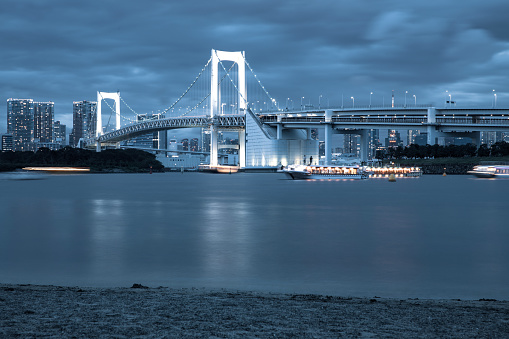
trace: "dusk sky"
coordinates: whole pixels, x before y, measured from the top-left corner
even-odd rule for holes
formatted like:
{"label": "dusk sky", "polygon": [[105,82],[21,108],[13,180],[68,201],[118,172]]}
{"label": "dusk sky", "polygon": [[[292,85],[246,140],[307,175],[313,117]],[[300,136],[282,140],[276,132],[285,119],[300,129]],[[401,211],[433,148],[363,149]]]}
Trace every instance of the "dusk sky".
{"label": "dusk sky", "polygon": [[340,104],[343,93],[346,107],[352,95],[356,105],[368,104],[371,91],[373,104],[388,103],[393,89],[399,104],[403,101],[404,92],[408,91],[408,100],[416,94],[418,104],[444,105],[446,89],[459,105],[492,106],[494,88],[497,94],[497,106],[509,106],[509,24],[507,17],[509,2],[500,0],[468,1],[401,1],[331,0],[305,1],[227,0],[205,1],[131,1],[3,0],[0,15],[0,133],[6,132],[6,99],[11,98],[31,98],[37,101],[55,101],[55,119],[72,128],[72,101],[96,100],[96,91],[120,92],[123,99],[138,113],[164,110],[180,96],[194,79],[210,57],[211,49],[246,52],[246,58],[272,96],[283,102],[290,96],[296,103],[303,95],[316,105],[320,94],[332,104]]}

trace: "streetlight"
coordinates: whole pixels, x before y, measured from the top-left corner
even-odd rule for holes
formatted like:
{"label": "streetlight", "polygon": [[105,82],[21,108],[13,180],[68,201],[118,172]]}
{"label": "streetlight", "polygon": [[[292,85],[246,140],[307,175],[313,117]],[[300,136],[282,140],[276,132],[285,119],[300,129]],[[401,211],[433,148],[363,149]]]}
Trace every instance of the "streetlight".
{"label": "streetlight", "polygon": [[372,103],[371,99],[373,92],[370,92],[370,101],[369,106],[371,109],[371,103]]}
{"label": "streetlight", "polygon": [[352,106],[353,104],[352,108],[354,108],[354,97],[353,96],[351,97],[352,101]]}
{"label": "streetlight", "polygon": [[495,92],[494,97],[494,107],[496,108],[497,99],[497,95]]}
{"label": "streetlight", "polygon": [[413,95],[415,102],[415,107],[416,105],[416,95],[415,94]]}
{"label": "streetlight", "polygon": [[446,90],[445,93],[445,107],[447,103],[448,90]]}
{"label": "streetlight", "polygon": [[406,108],[406,98],[408,91],[405,91],[405,101],[404,108]]}
{"label": "streetlight", "polygon": [[321,106],[321,99],[322,95],[320,93],[319,98],[319,107],[318,107],[320,110]]}
{"label": "streetlight", "polygon": [[496,96],[495,89],[492,90],[492,91],[494,95],[494,98],[493,105],[491,106],[496,107]]}
{"label": "streetlight", "polygon": [[287,98],[286,103],[286,108],[288,111],[288,103],[290,98]]}
{"label": "streetlight", "polygon": [[304,97],[305,96],[301,97],[301,111],[303,111],[303,101]]}
{"label": "streetlight", "polygon": [[449,94],[449,102],[451,108],[452,102],[452,96],[453,95]]}

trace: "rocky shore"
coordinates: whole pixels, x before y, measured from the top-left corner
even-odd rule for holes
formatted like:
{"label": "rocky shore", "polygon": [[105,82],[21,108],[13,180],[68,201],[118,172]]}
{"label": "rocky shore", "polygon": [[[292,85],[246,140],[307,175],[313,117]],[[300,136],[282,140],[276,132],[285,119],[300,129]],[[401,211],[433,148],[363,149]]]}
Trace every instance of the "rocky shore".
{"label": "rocky shore", "polygon": [[86,288],[72,287],[0,284],[0,337],[113,337],[117,338],[144,337],[154,338],[169,337],[202,337],[223,338],[246,337],[293,337],[312,338],[335,337],[435,337],[445,338],[460,337],[503,338],[509,336],[509,302],[492,300],[431,300],[339,297],[315,295],[281,294],[219,290],[150,288],[136,284],[129,288]]}

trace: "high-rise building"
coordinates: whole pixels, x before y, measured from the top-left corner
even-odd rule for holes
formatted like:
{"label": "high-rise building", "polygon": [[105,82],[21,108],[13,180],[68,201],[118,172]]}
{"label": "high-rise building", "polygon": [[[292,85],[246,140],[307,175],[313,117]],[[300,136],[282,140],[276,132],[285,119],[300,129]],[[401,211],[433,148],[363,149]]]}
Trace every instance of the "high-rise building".
{"label": "high-rise building", "polygon": [[394,147],[403,146],[403,143],[401,139],[400,134],[398,131],[394,130],[388,130],[388,136],[385,140],[385,146],[388,147]]}
{"label": "high-rise building", "polygon": [[205,128],[202,128],[201,133],[201,138],[202,144],[201,151],[204,152],[210,152],[210,145],[211,139],[210,130]]}
{"label": "high-rise building", "polygon": [[13,145],[13,135],[9,134],[3,134],[1,139],[2,143],[1,147],[2,151],[12,151],[14,150]]}
{"label": "high-rise building", "polygon": [[54,102],[34,102],[34,138],[36,142],[47,143],[51,143],[53,140],[53,130],[54,108]]}
{"label": "high-rise building", "polygon": [[186,138],[185,138],[181,140],[182,146],[182,150],[185,151],[189,151],[189,140]]}
{"label": "high-rise building", "polygon": [[414,140],[414,144],[416,144],[420,146],[425,146],[427,143],[427,132],[422,132],[416,136]]}
{"label": "high-rise building", "polygon": [[197,152],[199,151],[199,142],[198,138],[192,138],[190,142],[190,151]]}
{"label": "high-rise building", "polygon": [[96,114],[97,102],[89,101],[77,101],[73,102],[73,128],[69,139],[69,144],[76,147],[81,137],[82,138],[87,138],[95,136],[96,124]]}
{"label": "high-rise building", "polygon": [[407,141],[407,145],[414,144],[416,136],[420,134],[420,131],[418,130],[408,130]]}
{"label": "high-rise building", "polygon": [[360,154],[360,137],[359,135],[349,134],[345,134],[344,137],[343,153],[351,154],[356,156]]}
{"label": "high-rise building", "polygon": [[377,129],[370,129],[368,133],[368,159],[372,159],[375,158],[376,150],[381,144],[380,142],[379,135],[379,130]]}
{"label": "high-rise building", "polygon": [[28,151],[33,149],[34,133],[34,103],[32,99],[13,99],[11,98],[7,100],[7,133],[13,135],[13,147],[14,151]]}
{"label": "high-rise building", "polygon": [[53,125],[53,142],[58,143],[62,145],[66,145],[66,125],[61,124],[60,121],[55,121]]}

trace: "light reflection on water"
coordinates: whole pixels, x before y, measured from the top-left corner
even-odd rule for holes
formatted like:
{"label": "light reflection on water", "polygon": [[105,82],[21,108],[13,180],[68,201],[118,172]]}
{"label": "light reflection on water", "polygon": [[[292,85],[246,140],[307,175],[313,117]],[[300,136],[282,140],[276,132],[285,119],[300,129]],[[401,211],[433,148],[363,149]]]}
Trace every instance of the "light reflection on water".
{"label": "light reflection on water", "polygon": [[402,297],[483,298],[509,299],[508,212],[505,195],[509,187],[509,181],[475,180],[465,176],[427,176],[417,179],[400,179],[395,184],[382,180],[347,181],[300,181],[284,180],[276,174],[211,175],[198,173],[185,174],[56,176],[46,180],[27,182],[2,181],[0,201],[0,282],[108,286],[128,286],[135,282],[153,286],[196,287],[218,287],[345,295]]}

